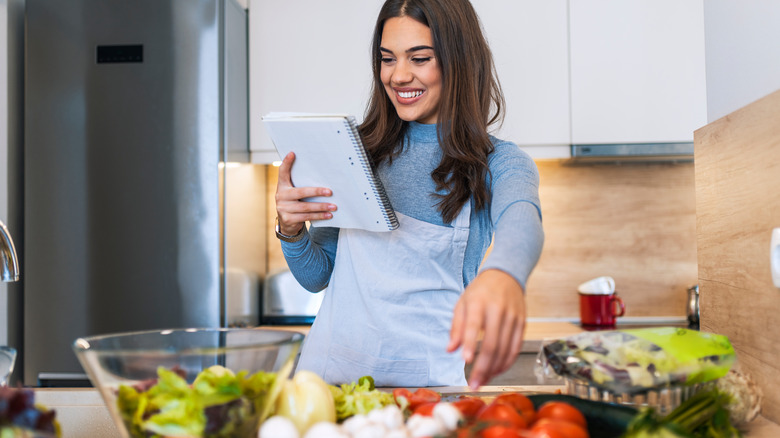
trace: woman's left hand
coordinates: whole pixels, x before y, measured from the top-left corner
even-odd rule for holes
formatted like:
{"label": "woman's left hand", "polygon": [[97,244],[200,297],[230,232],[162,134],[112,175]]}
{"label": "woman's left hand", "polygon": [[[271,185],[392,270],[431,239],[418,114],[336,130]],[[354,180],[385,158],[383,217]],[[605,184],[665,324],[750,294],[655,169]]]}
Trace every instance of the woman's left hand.
{"label": "woman's left hand", "polygon": [[[526,316],[525,299],[522,287],[512,276],[500,270],[490,268],[480,273],[467,287],[455,306],[447,351],[452,352],[461,347],[465,363],[473,363],[469,380],[470,387],[474,389],[486,384],[493,378],[507,370],[515,361],[522,347]],[[475,358],[480,333],[483,333],[479,353]]]}

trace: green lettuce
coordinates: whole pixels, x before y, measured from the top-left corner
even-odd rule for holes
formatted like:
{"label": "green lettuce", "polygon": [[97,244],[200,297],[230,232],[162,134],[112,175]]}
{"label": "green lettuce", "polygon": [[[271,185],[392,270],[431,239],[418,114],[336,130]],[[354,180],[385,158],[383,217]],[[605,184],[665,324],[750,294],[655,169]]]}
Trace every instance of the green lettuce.
{"label": "green lettuce", "polygon": [[120,386],[117,395],[117,406],[131,436],[136,437],[190,436],[215,438],[252,436],[256,435],[261,413],[270,401],[268,395],[277,379],[274,373],[259,372],[249,376],[245,370],[236,374],[221,366],[213,366],[201,372],[191,384],[174,371],[158,367],[158,379],[149,389],[124,385]]}
{"label": "green lettuce", "polygon": [[337,421],[341,421],[354,415],[361,414],[366,414],[374,409],[383,407],[395,403],[393,394],[375,389],[374,379],[370,376],[363,376],[355,382],[338,386],[329,385],[333,396],[336,409]]}

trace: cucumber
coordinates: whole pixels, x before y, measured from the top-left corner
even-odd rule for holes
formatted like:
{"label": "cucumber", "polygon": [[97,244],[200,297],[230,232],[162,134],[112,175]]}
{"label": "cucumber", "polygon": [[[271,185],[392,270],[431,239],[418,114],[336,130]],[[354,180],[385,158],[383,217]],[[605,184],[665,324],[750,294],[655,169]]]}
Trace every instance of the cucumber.
{"label": "cucumber", "polygon": [[639,413],[636,409],[628,406],[588,400],[569,395],[557,394],[534,394],[528,396],[534,405],[536,410],[543,404],[549,401],[554,401],[565,402],[577,408],[586,418],[589,435],[594,438],[619,438],[625,433],[630,422]]}

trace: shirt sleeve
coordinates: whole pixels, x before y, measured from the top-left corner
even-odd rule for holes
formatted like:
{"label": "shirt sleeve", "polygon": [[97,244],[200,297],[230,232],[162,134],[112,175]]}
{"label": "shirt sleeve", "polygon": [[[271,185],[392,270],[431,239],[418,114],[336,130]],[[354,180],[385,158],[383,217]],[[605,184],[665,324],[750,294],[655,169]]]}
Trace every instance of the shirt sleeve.
{"label": "shirt sleeve", "polygon": [[331,227],[312,227],[308,229],[304,226],[304,237],[296,242],[281,242],[282,250],[289,268],[296,280],[306,289],[312,292],[322,291],[328,284],[333,270],[338,240],[339,229]]}
{"label": "shirt sleeve", "polygon": [[544,242],[544,236],[539,195],[539,176],[537,167],[529,156],[512,143],[504,142],[498,144],[490,163],[491,175],[491,196],[490,215],[494,231],[493,248],[479,270],[499,269],[513,276],[525,290],[527,279],[539,260]]}

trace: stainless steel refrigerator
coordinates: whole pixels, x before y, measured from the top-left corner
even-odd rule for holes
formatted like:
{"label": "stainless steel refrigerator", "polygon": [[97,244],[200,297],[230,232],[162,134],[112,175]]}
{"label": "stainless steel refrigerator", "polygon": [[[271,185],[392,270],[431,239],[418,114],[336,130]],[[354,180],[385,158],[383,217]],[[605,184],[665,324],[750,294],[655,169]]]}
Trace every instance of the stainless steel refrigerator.
{"label": "stainless steel refrigerator", "polygon": [[79,336],[145,329],[225,326],[224,238],[224,197],[220,196],[220,162],[246,159],[248,154],[247,87],[247,12],[233,0],[26,0],[24,146],[10,153],[9,161],[21,170],[11,171],[10,227],[17,239],[23,281],[9,288],[9,344],[21,351],[13,379],[31,386],[77,386],[84,383],[83,372],[70,347]]}

